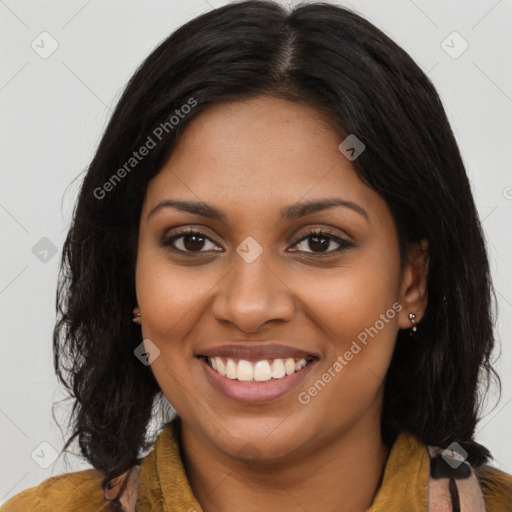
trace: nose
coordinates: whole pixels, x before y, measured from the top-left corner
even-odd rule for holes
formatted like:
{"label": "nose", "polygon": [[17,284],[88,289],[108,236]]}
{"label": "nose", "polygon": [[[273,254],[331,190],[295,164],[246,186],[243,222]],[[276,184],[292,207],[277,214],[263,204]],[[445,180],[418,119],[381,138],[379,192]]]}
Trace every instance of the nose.
{"label": "nose", "polygon": [[214,298],[212,305],[213,316],[220,322],[229,322],[245,333],[257,332],[267,323],[273,320],[285,322],[291,320],[295,312],[295,305],[292,291],[279,274],[268,266],[264,253],[250,264],[237,254],[232,255],[234,260],[229,271],[219,283],[218,291]]}

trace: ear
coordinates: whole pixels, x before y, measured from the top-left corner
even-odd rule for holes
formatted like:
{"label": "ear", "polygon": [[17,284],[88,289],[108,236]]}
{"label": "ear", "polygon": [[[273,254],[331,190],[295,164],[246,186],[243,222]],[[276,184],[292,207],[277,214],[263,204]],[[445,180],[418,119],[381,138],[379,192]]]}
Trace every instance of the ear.
{"label": "ear", "polygon": [[141,318],[140,309],[138,305],[137,305],[133,308],[132,313],[133,315],[132,320],[132,321],[137,324],[141,324]]}
{"label": "ear", "polygon": [[425,239],[410,245],[407,251],[407,260],[404,264],[400,286],[399,302],[402,306],[398,321],[400,329],[407,329],[413,326],[409,317],[409,313],[416,314],[415,323],[419,323],[424,314],[428,302],[427,279],[429,259],[428,246],[428,241]]}

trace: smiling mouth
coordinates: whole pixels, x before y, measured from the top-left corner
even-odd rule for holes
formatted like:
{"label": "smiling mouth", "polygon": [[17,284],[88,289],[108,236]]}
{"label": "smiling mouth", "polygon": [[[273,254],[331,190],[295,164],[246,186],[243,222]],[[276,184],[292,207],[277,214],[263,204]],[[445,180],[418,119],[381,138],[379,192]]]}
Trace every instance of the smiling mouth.
{"label": "smiling mouth", "polygon": [[299,372],[310,363],[316,360],[316,357],[300,358],[286,358],[264,359],[254,362],[243,359],[238,359],[216,356],[212,357],[200,356],[216,372],[222,376],[232,380],[248,382],[269,382],[281,379],[289,375]]}

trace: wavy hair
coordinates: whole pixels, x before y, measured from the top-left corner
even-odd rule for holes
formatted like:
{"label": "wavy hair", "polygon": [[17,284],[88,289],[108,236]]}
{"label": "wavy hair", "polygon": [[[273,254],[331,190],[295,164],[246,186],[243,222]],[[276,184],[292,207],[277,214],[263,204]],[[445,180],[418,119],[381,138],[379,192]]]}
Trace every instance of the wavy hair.
{"label": "wavy hair", "polygon": [[[404,263],[408,244],[427,238],[429,244],[428,305],[412,342],[407,331],[400,330],[385,383],[381,431],[384,442],[391,443],[402,430],[410,433],[426,444],[445,446],[456,440],[468,450],[470,463],[481,465],[491,457],[488,450],[473,440],[483,400],[493,377],[500,383],[491,363],[495,298],[483,233],[461,156],[441,101],[431,81],[406,52],[368,21],[348,9],[326,3],[301,4],[289,10],[269,0],[235,2],[198,16],[176,30],[147,57],[129,81],[113,113],[81,186],[61,256],[56,302],[57,316],[53,339],[55,372],[74,400],[70,422],[72,433],[63,450],[77,437],[83,457],[104,475],[102,487],[140,462],[141,451],[148,448],[147,429],[162,393],[150,369],[133,355],[141,340],[140,329],[132,321],[132,309],[136,303],[135,270],[140,213],[148,182],[162,169],[181,133],[195,116],[212,104],[267,95],[314,106],[326,116],[342,140],[348,134],[357,134],[367,149],[352,163],[359,178],[387,201],[397,227],[401,258]],[[157,143],[142,159],[130,160],[150,137]],[[111,505],[116,511],[119,503],[116,498]],[[180,117],[174,126],[172,115]]]}

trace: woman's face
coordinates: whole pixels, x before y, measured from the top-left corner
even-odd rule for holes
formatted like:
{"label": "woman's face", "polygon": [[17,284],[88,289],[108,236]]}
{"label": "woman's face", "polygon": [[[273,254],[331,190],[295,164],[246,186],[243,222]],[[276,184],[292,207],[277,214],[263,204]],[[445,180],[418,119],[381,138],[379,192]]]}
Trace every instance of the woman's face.
{"label": "woman's face", "polygon": [[[247,101],[214,105],[200,114],[188,125],[166,165],[150,182],[141,215],[136,276],[136,287],[146,348],[156,345],[160,353],[150,366],[164,394],[180,415],[184,426],[207,447],[233,456],[275,459],[306,453],[340,436],[378,436],[384,377],[390,362],[398,329],[411,327],[408,312],[419,313],[415,276],[407,265],[401,275],[397,233],[386,201],[359,180],[349,160],[337,149],[342,140],[311,107],[265,96]],[[328,200],[342,203],[329,207],[314,207],[315,202]],[[206,356],[215,357],[213,370]],[[170,202],[187,202],[180,206],[170,206]]]}

